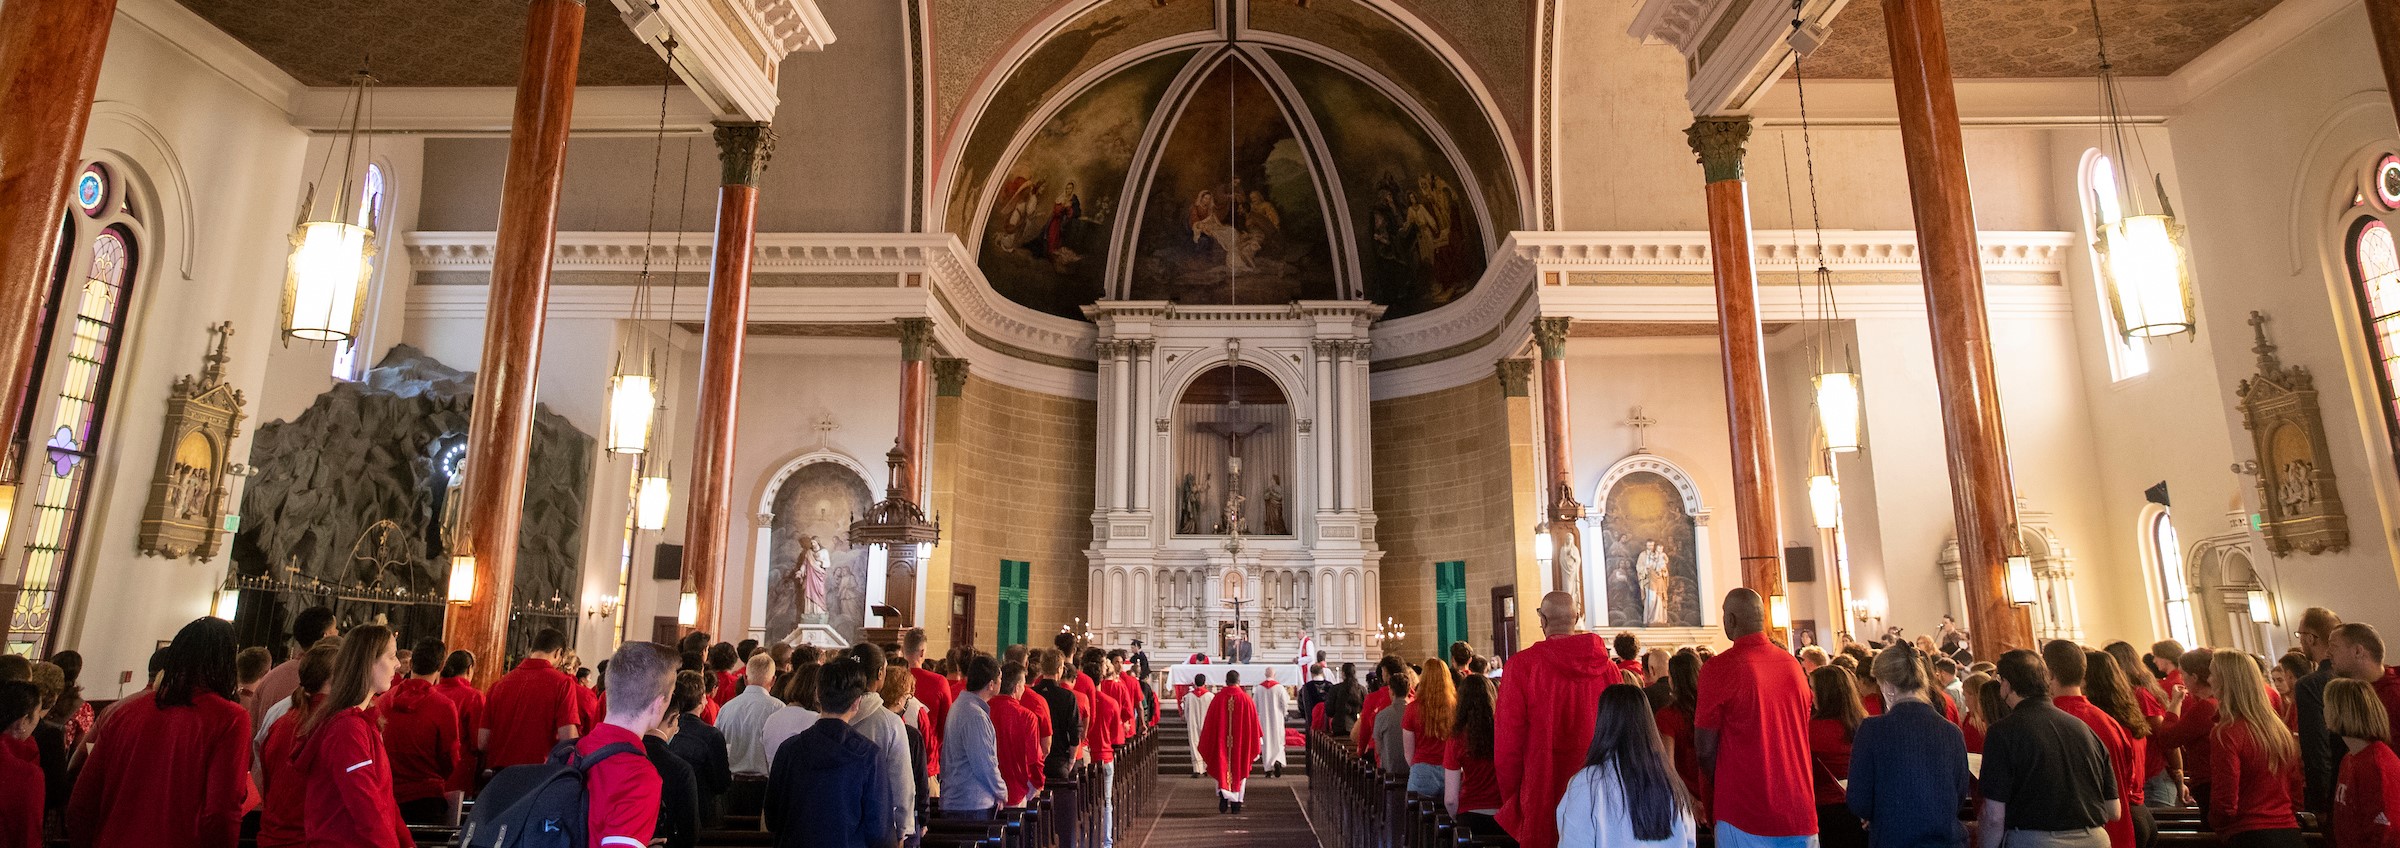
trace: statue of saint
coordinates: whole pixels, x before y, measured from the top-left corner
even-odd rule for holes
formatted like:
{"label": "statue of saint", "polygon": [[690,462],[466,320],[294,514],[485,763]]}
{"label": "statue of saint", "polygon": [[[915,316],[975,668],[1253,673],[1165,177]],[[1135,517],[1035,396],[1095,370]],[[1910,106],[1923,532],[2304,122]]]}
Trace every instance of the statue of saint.
{"label": "statue of saint", "polygon": [[1642,580],[1643,588],[1644,612],[1643,619],[1646,624],[1660,625],[1667,624],[1667,607],[1672,578],[1666,557],[1658,542],[1653,540],[1645,543],[1645,548],[1636,560],[1636,572]]}
{"label": "statue of saint", "polygon": [[1199,485],[1192,474],[1188,472],[1182,476],[1178,497],[1176,533],[1194,536],[1199,533],[1202,510],[1202,496]]}
{"label": "statue of saint", "polygon": [[1271,475],[1271,481],[1262,495],[1264,513],[1262,520],[1265,535],[1279,536],[1291,533],[1285,514],[1284,504],[1285,498],[1279,475]]}
{"label": "statue of saint", "polygon": [[800,554],[794,570],[800,585],[800,609],[802,613],[827,613],[826,602],[828,575],[827,557],[823,546],[815,535],[803,535],[800,544]]}

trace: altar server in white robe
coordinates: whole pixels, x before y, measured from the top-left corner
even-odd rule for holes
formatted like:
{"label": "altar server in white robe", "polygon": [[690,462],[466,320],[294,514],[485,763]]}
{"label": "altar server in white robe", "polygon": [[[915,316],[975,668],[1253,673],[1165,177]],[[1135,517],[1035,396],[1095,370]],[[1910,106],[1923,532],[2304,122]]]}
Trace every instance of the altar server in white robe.
{"label": "altar server in white robe", "polygon": [[1286,718],[1289,712],[1293,696],[1291,688],[1277,681],[1275,668],[1269,667],[1257,692],[1255,702],[1258,709],[1262,739],[1260,768],[1273,776],[1279,777],[1286,760]]}
{"label": "altar server in white robe", "polygon": [[1207,683],[1205,674],[1195,674],[1192,686],[1181,699],[1180,705],[1188,731],[1188,744],[1191,749],[1193,777],[1205,776],[1207,767],[1201,751],[1201,722],[1206,715],[1213,700],[1213,694]]}

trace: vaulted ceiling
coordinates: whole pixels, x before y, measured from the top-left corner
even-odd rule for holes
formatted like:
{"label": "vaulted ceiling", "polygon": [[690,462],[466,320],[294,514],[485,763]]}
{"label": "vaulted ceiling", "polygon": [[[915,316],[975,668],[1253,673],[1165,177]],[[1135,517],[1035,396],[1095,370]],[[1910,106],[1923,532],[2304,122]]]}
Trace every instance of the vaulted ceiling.
{"label": "vaulted ceiling", "polygon": [[[179,0],[182,4],[304,84],[312,86],[344,86],[365,61],[383,85],[443,87],[512,86],[516,84],[527,21],[526,3],[495,0],[308,0],[300,3],[262,0]],[[670,79],[662,60],[627,27],[617,11],[605,1],[588,3],[578,78],[580,86],[657,85]]]}
{"label": "vaulted ceiling", "polygon": [[[2090,0],[1945,0],[1942,14],[1955,77],[1962,78],[2051,78],[2096,76],[2098,63]],[[2279,4],[2282,0],[2102,0],[2099,5],[2113,65],[2120,76],[2165,76],[2177,70]],[[1884,17],[1879,0],[1851,0],[1830,26],[1826,43],[1802,65],[1810,78],[1882,79],[1890,76]]]}

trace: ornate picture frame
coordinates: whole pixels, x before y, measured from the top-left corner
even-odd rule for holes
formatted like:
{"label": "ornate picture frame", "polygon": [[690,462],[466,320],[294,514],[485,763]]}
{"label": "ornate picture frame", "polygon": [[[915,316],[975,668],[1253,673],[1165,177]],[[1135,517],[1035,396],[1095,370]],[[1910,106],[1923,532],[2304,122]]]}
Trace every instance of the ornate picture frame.
{"label": "ornate picture frame", "polygon": [[225,485],[232,442],[239,436],[246,403],[244,393],[224,382],[225,349],[233,331],[230,321],[209,328],[216,341],[200,375],[184,375],[174,383],[167,403],[166,424],[152,486],[139,529],[138,543],[141,554],[173,558],[195,557],[204,563],[219,554],[230,493]]}
{"label": "ornate picture frame", "polygon": [[2295,550],[2313,555],[2346,550],[2350,539],[2312,375],[2304,367],[2283,365],[2263,331],[2268,318],[2255,310],[2248,318],[2256,337],[2257,373],[2239,383],[2237,406],[2256,453],[2255,474],[2261,517],[2260,532],[2273,555],[2288,556]]}

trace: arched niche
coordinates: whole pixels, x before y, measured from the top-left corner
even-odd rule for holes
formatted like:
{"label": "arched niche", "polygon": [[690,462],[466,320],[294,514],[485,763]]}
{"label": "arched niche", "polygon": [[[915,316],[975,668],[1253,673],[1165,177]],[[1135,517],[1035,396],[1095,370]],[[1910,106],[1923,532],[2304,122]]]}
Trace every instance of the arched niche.
{"label": "arched niche", "polygon": [[846,456],[820,451],[792,459],[779,468],[761,488],[757,517],[760,535],[754,563],[754,613],[768,639],[782,640],[792,635],[802,621],[801,597],[803,582],[796,570],[806,538],[814,536],[826,559],[824,623],[852,643],[861,639],[872,576],[878,572],[879,552],[844,540],[849,523],[866,512],[875,500],[863,468]]}
{"label": "arched niche", "polygon": [[[1222,363],[1195,374],[1178,392],[1170,419],[1172,463],[1170,483],[1176,535],[1226,535],[1234,529],[1224,522],[1228,495],[1239,494],[1240,534],[1251,536],[1289,536],[1298,523],[1292,506],[1296,447],[1294,406],[1280,384],[1266,373],[1246,363]],[[1237,485],[1232,461],[1237,441],[1240,463]]]}
{"label": "arched niche", "polygon": [[[1612,627],[1700,627],[1704,622],[1711,556],[1707,528],[1708,511],[1691,476],[1670,460],[1651,454],[1635,454],[1612,465],[1595,487],[1583,540],[1587,622]],[[1601,597],[1600,604],[1588,600],[1593,593]]]}

